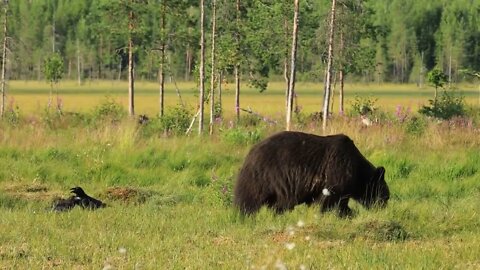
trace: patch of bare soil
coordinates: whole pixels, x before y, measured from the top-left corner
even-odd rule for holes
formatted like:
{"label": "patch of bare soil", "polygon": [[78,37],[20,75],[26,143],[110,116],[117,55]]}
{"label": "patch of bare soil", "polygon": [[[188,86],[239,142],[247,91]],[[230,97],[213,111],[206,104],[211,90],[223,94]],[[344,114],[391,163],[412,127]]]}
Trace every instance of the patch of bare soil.
{"label": "patch of bare soil", "polygon": [[62,193],[55,191],[50,190],[46,185],[35,183],[29,184],[7,184],[4,188],[5,193],[11,197],[23,200],[30,201],[51,201],[52,199],[60,197]]}
{"label": "patch of bare soil", "polygon": [[138,204],[142,204],[146,202],[148,198],[149,198],[153,195],[151,191],[141,190],[143,189],[138,189],[130,187],[112,187],[107,189],[105,193],[105,197],[109,200],[114,201],[118,201],[129,204],[129,203]]}

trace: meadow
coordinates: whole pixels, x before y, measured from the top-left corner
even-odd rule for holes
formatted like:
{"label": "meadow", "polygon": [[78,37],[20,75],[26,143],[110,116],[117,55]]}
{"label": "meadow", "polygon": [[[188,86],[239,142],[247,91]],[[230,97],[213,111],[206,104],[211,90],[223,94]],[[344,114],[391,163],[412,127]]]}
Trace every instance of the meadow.
{"label": "meadow", "polygon": [[[386,179],[392,194],[387,208],[367,210],[353,201],[349,204],[357,214],[351,219],[338,218],[334,213],[320,213],[317,206],[309,207],[302,205],[282,215],[263,209],[254,217],[242,217],[232,206],[232,191],[236,175],[248,151],[253,144],[273,133],[284,129],[283,118],[283,86],[280,82],[261,94],[247,87],[242,96],[242,105],[278,122],[272,125],[245,113],[238,125],[232,124],[233,89],[231,84],[225,86],[224,102],[226,117],[216,128],[212,136],[158,134],[126,117],[114,120],[108,118],[72,123],[63,115],[52,119],[45,111],[50,85],[34,82],[11,82],[9,101],[18,113],[18,119],[0,121],[0,269],[476,269],[480,268],[480,135],[478,111],[472,117],[445,121],[423,118],[415,112],[433,96],[433,88],[420,89],[412,85],[347,85],[347,109],[355,94],[379,99],[376,105],[389,116],[367,128],[356,117],[334,117],[327,134],[344,133],[351,137],[364,155],[374,164],[386,167]],[[126,108],[126,84],[117,82],[91,82],[79,87],[71,81],[59,84],[59,94],[65,111],[95,115],[108,96]],[[297,85],[299,102],[305,115],[296,119],[295,129],[322,135],[321,123],[308,118],[309,113],[320,110],[321,98],[321,84],[301,83]],[[65,213],[50,212],[53,198],[69,196],[68,191],[72,186],[81,186],[91,195],[107,203],[108,207],[93,212],[77,208]],[[157,84],[142,82],[137,87],[137,114],[155,115],[158,110]],[[178,83],[183,99],[193,110],[196,99],[194,83]],[[469,105],[478,107],[478,88],[473,85],[461,86]],[[166,100],[168,109],[179,102],[173,84],[168,84]],[[400,118],[397,111],[398,105],[405,110]]]}

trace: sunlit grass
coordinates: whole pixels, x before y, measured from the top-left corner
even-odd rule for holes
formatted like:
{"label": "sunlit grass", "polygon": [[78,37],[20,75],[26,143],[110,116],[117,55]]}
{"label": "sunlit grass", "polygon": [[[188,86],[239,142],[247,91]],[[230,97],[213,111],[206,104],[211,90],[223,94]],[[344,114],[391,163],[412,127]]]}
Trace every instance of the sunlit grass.
{"label": "sunlit grass", "polygon": [[[346,84],[345,89],[346,94],[345,107],[348,109],[355,95],[369,96],[373,99],[378,99],[377,104],[380,108],[386,111],[394,111],[398,105],[417,111],[420,106],[428,103],[428,99],[433,98],[433,88],[426,86],[421,87],[411,84],[372,84]],[[128,87],[126,81],[88,81],[80,86],[74,81],[61,82],[56,86],[65,110],[85,112],[102,102],[107,96],[115,99],[126,107],[128,100]],[[245,109],[249,108],[263,115],[276,116],[284,116],[285,92],[285,86],[283,82],[271,82],[266,92],[260,93],[246,84],[242,84],[241,107]],[[47,106],[50,92],[50,86],[47,82],[27,81],[13,81],[9,83],[7,98],[21,109],[25,114],[31,114],[42,110]],[[159,110],[159,87],[156,82],[136,82],[135,106],[137,114],[156,115]],[[296,86],[298,99],[297,103],[301,108],[303,112],[309,113],[321,111],[323,100],[323,83],[298,82]],[[179,82],[178,84],[166,83],[165,102],[166,108],[177,105],[180,101],[176,90],[178,86],[182,101],[193,110],[198,106],[198,86],[192,82]],[[223,85],[223,104],[225,113],[229,116],[234,115],[234,86],[231,82]],[[457,88],[464,93],[467,103],[480,105],[480,93],[476,85],[462,84]],[[338,96],[334,94],[334,112],[338,111]],[[53,94],[53,104],[57,103],[54,89]]]}
{"label": "sunlit grass", "polygon": [[[480,265],[480,218],[480,139],[478,127],[461,127],[430,121],[422,134],[410,134],[402,123],[382,123],[363,128],[356,120],[337,117],[330,123],[327,134],[344,133],[351,137],[361,151],[373,164],[385,166],[386,176],[391,192],[391,199],[387,208],[367,210],[354,201],[350,205],[357,215],[351,219],[341,219],[332,213],[321,214],[318,206],[307,207],[302,205],[283,215],[278,215],[264,208],[254,217],[241,218],[232,205],[232,191],[236,175],[251,144],[284,127],[281,123],[273,127],[260,123],[257,127],[235,128],[225,125],[218,128],[213,136],[166,137],[161,134],[145,138],[135,121],[125,119],[119,122],[71,127],[51,128],[40,119],[27,121],[17,126],[1,122],[0,134],[0,268],[15,269],[286,269],[390,269],[478,269]],[[89,112],[109,94],[126,105],[126,83],[99,82],[88,86],[79,94],[62,94],[66,110]],[[68,196],[69,187],[81,185],[89,194],[106,202],[109,207],[95,211],[74,210],[66,213],[53,213],[48,211],[53,198]],[[279,119],[283,118],[283,84],[277,83],[261,95],[250,89],[245,89],[242,106]],[[22,112],[41,113],[48,97],[48,85],[28,82],[12,82],[10,90]],[[412,98],[430,98],[429,93],[424,96],[384,94],[398,91],[417,91],[408,86],[386,85],[381,86],[351,85],[351,90],[379,97],[379,106],[393,111],[398,102],[406,107]],[[156,113],[157,87],[155,83],[139,83],[137,101],[138,113]],[[299,100],[305,110],[315,111],[321,100],[321,84],[298,84]],[[196,100],[194,83],[181,83],[182,96],[194,109]],[[109,196],[111,187],[135,190],[134,197],[124,200]],[[41,104],[30,111],[21,104],[22,97],[27,103],[31,97],[40,98]],[[310,123],[297,129],[320,134],[321,130],[318,123]],[[80,91],[73,81],[60,84],[61,91],[70,92]],[[173,88],[168,85],[167,104],[174,105],[178,99]],[[225,102],[233,105],[233,90],[231,85],[226,85]]]}

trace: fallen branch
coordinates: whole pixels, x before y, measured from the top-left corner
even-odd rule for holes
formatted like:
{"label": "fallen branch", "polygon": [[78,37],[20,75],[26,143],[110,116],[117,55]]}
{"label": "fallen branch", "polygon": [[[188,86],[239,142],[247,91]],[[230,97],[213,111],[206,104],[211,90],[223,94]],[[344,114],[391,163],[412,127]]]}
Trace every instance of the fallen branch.
{"label": "fallen branch", "polygon": [[185,134],[188,135],[189,135],[189,134],[191,131],[196,120],[200,113],[200,108],[194,116]]}
{"label": "fallen branch", "polygon": [[179,99],[180,103],[180,105],[183,107],[181,108],[185,108],[184,102],[183,102],[181,94],[176,81],[173,75],[172,74],[171,72],[170,74],[169,73],[170,77],[170,78],[173,82],[176,92],[177,95]]}
{"label": "fallen branch", "polygon": [[252,114],[258,117],[264,121],[270,124],[277,124],[277,122],[266,117],[265,117],[258,113],[253,111],[249,106],[248,109],[241,108],[239,109],[250,114]]}

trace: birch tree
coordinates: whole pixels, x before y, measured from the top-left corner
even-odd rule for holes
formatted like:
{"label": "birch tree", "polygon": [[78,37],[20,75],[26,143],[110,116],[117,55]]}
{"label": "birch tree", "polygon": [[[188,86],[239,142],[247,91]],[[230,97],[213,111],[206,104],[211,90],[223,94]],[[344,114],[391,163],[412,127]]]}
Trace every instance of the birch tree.
{"label": "birch tree", "polygon": [[234,66],[235,88],[235,113],[237,122],[239,122],[240,118],[240,58],[239,60],[240,54],[240,0],[236,0],[236,31],[235,36],[236,54],[237,52],[236,58],[237,58]]}
{"label": "birch tree", "polygon": [[3,39],[2,60],[1,81],[1,101],[0,116],[3,117],[4,115],[5,110],[6,88],[6,72],[7,50],[7,33],[8,11],[8,0],[4,0],[4,13],[3,34]]}
{"label": "birch tree", "polygon": [[203,131],[204,119],[204,107],[205,85],[204,87],[205,79],[205,69],[204,65],[205,59],[205,36],[204,21],[205,17],[204,4],[204,0],[200,0],[200,56],[199,79],[199,123],[198,134],[201,135]]}
{"label": "birch tree", "polygon": [[211,85],[210,90],[210,131],[209,129],[210,134],[213,134],[213,129],[215,118],[215,63],[215,47],[216,25],[216,0],[213,0],[212,7],[212,22],[211,53],[211,70],[210,81]]}
{"label": "birch tree", "polygon": [[295,83],[296,63],[297,40],[298,32],[298,26],[299,0],[294,0],[294,11],[293,28],[292,39],[291,54],[290,75],[288,81],[289,82],[288,87],[287,106],[286,125],[286,129],[288,132],[291,128],[292,107]]}
{"label": "birch tree", "polygon": [[322,126],[324,134],[326,131],[327,121],[329,114],[329,107],[331,87],[332,72],[333,54],[334,33],[335,27],[335,14],[336,0],[332,0],[329,26],[330,28],[328,42],[328,53],[327,60],[326,75],[324,85],[324,93],[323,116],[323,121]]}
{"label": "birch tree", "polygon": [[164,67],[165,61],[166,40],[165,28],[166,6],[165,0],[164,2],[163,0],[161,4],[160,33],[160,62],[158,76],[159,74],[159,115],[161,118],[164,114],[164,95],[165,89],[164,91],[165,75]]}

